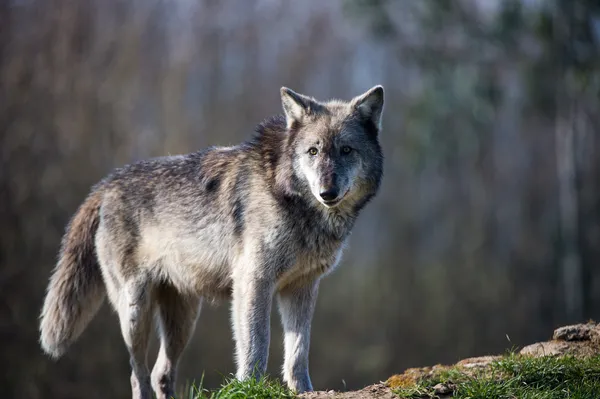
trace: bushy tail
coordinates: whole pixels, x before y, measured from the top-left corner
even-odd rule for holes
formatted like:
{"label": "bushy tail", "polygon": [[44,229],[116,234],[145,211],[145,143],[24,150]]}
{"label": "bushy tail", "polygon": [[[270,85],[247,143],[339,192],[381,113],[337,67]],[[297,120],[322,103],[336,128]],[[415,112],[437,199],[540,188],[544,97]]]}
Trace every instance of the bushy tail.
{"label": "bushy tail", "polygon": [[56,267],[51,277],[41,315],[40,332],[40,340],[43,350],[51,356],[57,358],[64,354],[71,343],[76,340],[96,313],[102,304],[106,294],[101,272],[95,252],[95,236],[99,221],[99,213],[102,197],[101,189],[91,193],[78,210],[70,222],[63,238],[59,259]]}

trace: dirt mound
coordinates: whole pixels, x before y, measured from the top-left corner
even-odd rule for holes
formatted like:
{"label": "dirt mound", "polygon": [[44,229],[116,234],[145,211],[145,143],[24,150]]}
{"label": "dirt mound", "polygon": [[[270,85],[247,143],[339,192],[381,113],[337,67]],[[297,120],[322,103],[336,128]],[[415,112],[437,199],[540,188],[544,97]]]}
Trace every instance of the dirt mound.
{"label": "dirt mound", "polygon": [[[449,369],[457,369],[466,374],[476,374],[478,370],[484,369],[493,362],[503,358],[500,356],[485,356],[465,359],[451,366],[439,365],[428,367],[407,369],[404,373],[392,376],[387,381],[369,386],[357,391],[342,392],[330,391],[317,391],[300,395],[301,398],[314,399],[330,398],[351,399],[365,398],[370,399],[388,399],[397,398],[392,392],[393,388],[405,387],[413,385],[417,382]],[[600,324],[593,322],[562,327],[555,330],[551,340],[529,345],[520,350],[519,354],[534,357],[571,355],[584,357],[600,353]],[[442,384],[433,388],[440,397],[451,397],[453,387]]]}
{"label": "dirt mound", "polygon": [[385,383],[380,383],[369,386],[357,391],[337,392],[332,390],[330,391],[317,391],[300,395],[301,398],[318,399],[326,398],[355,399],[363,398],[374,399],[399,399],[392,392],[391,388]]}
{"label": "dirt mound", "polygon": [[586,324],[580,324],[562,327],[555,330],[553,336],[552,340],[526,346],[519,352],[524,355],[541,356],[575,355],[576,356],[588,356],[600,353],[600,324],[590,322]]}

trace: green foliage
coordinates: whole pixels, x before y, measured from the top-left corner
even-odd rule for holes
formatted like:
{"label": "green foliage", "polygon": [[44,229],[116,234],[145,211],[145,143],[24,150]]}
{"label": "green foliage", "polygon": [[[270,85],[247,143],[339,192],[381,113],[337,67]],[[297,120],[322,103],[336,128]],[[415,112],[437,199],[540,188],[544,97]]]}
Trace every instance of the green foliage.
{"label": "green foliage", "polygon": [[393,391],[401,398],[435,398],[433,386],[440,383],[454,385],[454,398],[473,399],[506,399],[510,398],[533,399],[553,399],[564,398],[587,399],[595,397],[600,390],[600,355],[587,358],[578,358],[570,356],[560,357],[543,357],[535,358],[511,354],[500,360],[495,362],[488,367],[473,374],[468,374],[459,368],[446,370],[411,387],[399,388]]}
{"label": "green foliage", "polygon": [[[518,70],[519,81],[525,88],[525,101],[528,111],[552,117],[556,113],[557,88],[575,95],[587,92],[590,97],[597,96],[600,91],[598,35],[594,29],[600,19],[600,2],[588,0],[555,0],[536,7],[525,7],[520,0],[504,0],[499,6],[499,10],[490,21],[483,20],[480,15],[469,11],[468,2],[424,0],[417,4],[395,3],[395,7],[409,13],[413,21],[418,21],[420,41],[414,46],[414,32],[404,33],[400,27],[391,27],[387,11],[393,4],[384,0],[347,0],[348,9],[369,22],[375,37],[395,37],[404,62],[414,64],[421,72],[421,89],[408,100],[405,106],[407,121],[405,147],[411,149],[409,154],[418,170],[424,163],[445,164],[454,159],[476,154],[478,142],[485,143],[484,134],[493,130],[497,122],[497,108],[502,105],[503,89],[503,70]],[[473,143],[469,149],[456,148],[462,143]]]}
{"label": "green foliage", "polygon": [[476,67],[466,68],[453,68],[449,67],[430,74],[426,79],[422,92],[406,107],[406,146],[413,161],[413,165],[418,169],[425,163],[435,163],[446,165],[457,159],[476,156],[480,149],[480,144],[491,130],[494,114],[494,106],[499,94],[497,88],[488,80],[483,78],[485,71]]}
{"label": "green foliage", "polygon": [[211,392],[203,388],[202,381],[198,386],[193,385],[185,391],[187,392],[181,397],[192,399],[273,399],[277,398],[286,399],[296,398],[295,394],[277,380],[265,376],[258,380],[253,378],[242,381],[239,381],[232,377],[226,379],[221,388],[217,391]]}
{"label": "green foliage", "polygon": [[496,37],[505,44],[515,45],[518,43],[520,35],[524,25],[526,24],[522,3],[518,0],[508,0],[503,3],[495,25],[496,31]]}
{"label": "green foliage", "polygon": [[397,34],[396,27],[386,11],[386,7],[390,0],[353,0],[344,2],[344,7],[349,14],[362,17],[364,16],[368,16],[370,20],[371,28],[374,34],[382,38],[393,38]]}

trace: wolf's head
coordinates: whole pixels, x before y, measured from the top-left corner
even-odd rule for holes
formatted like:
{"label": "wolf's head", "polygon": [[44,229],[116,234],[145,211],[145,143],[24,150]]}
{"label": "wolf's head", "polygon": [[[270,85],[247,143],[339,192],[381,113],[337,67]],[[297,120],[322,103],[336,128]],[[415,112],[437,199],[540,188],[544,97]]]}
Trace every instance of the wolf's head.
{"label": "wolf's head", "polygon": [[283,87],[281,89],[281,96],[290,138],[288,149],[291,153],[292,163],[295,174],[310,191],[319,203],[328,208],[338,207],[344,204],[363,206],[375,193],[381,181],[383,159],[378,139],[384,102],[384,91],[382,86],[376,86],[348,102],[335,100],[327,102],[321,102]]}

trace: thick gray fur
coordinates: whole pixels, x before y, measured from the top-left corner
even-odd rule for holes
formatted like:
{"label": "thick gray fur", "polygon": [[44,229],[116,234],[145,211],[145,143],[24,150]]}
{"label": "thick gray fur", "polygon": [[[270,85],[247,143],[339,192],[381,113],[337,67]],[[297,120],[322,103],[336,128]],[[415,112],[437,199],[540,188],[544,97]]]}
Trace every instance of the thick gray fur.
{"label": "thick gray fur", "polygon": [[[232,302],[231,316],[236,347],[237,379],[260,376],[266,369],[270,337],[269,319],[274,296],[278,304],[285,335],[284,381],[296,392],[313,390],[308,371],[309,336],[320,278],[335,268],[359,212],[376,193],[381,182],[383,158],[378,139],[384,100],[383,87],[377,86],[348,102],[338,101],[321,102],[282,87],[281,94],[285,116],[273,117],[260,124],[253,139],[234,147],[214,147],[196,153],[147,160],[118,169],[94,187],[67,227],[57,266],[52,275],[41,316],[41,346],[52,357],[59,357],[80,334],[99,308],[106,294],[119,316],[123,337],[130,354],[132,370],[131,379],[133,398],[151,398],[153,389],[159,399],[173,396],[178,362],[194,329],[203,299],[231,298]],[[150,373],[147,363],[147,348],[154,318],[158,325],[161,343],[158,359]]]}

